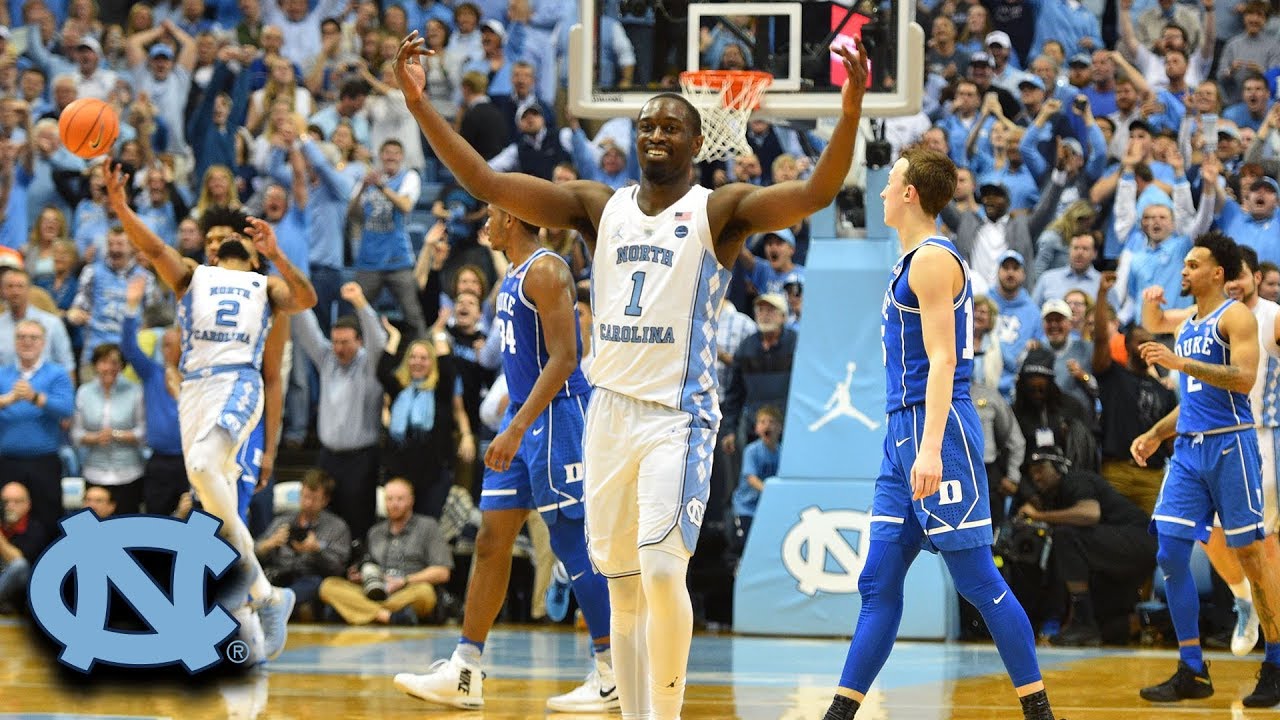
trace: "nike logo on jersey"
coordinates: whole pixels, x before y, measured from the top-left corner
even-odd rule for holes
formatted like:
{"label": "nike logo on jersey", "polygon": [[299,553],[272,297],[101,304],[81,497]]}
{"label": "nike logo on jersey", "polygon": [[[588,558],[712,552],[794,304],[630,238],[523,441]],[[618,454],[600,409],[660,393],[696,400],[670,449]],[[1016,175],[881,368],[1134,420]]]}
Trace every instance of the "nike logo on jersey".
{"label": "nike logo on jersey", "polygon": [[599,690],[599,694],[602,699],[607,699],[614,695],[616,690],[616,687],[617,686],[605,689],[603,688]]}
{"label": "nike logo on jersey", "polygon": [[569,577],[571,582],[572,582],[577,580],[585,574],[585,570]]}
{"label": "nike logo on jersey", "polygon": [[1235,448],[1228,448],[1223,451],[1222,451],[1221,455],[1225,456],[1231,453],[1234,449]]}
{"label": "nike logo on jersey", "polygon": [[533,429],[531,433],[534,437],[539,435],[545,430],[545,426]]}
{"label": "nike logo on jersey", "polygon": [[895,443],[895,447],[900,447],[909,440],[911,439],[909,438],[903,438]]}
{"label": "nike logo on jersey", "polygon": [[993,600],[993,603],[997,605],[1005,598],[1008,593],[1008,589],[998,597]]}

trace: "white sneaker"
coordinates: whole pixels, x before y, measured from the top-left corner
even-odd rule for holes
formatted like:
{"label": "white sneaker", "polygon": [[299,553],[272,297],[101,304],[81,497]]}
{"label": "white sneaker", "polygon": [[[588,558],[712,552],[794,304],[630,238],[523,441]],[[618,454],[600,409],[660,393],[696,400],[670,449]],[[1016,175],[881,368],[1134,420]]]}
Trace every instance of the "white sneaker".
{"label": "white sneaker", "polygon": [[394,678],[394,686],[412,696],[428,702],[460,709],[481,709],[484,704],[482,693],[483,674],[479,666],[469,664],[460,659],[456,653],[448,659],[438,660],[430,666],[426,674],[399,673]]}
{"label": "white sneaker", "polygon": [[1237,656],[1246,656],[1255,648],[1259,638],[1259,618],[1254,603],[1237,598],[1235,602],[1235,612],[1237,616],[1237,622],[1231,639],[1231,652]]}
{"label": "white sneaker", "polygon": [[284,650],[288,633],[288,622],[296,601],[296,595],[292,589],[275,587],[270,595],[259,603],[256,608],[264,634],[266,656],[268,660],[276,660]]}
{"label": "white sneaker", "polygon": [[262,624],[255,610],[250,605],[243,605],[232,613],[233,617],[239,622],[239,629],[236,638],[248,645],[248,652],[245,660],[240,663],[240,667],[245,668],[255,667],[266,661],[265,637]]}
{"label": "white sneaker", "polygon": [[612,669],[602,663],[596,663],[596,667],[586,678],[583,684],[568,693],[550,698],[547,702],[547,708],[553,711],[567,713],[594,713],[620,711],[620,703]]}

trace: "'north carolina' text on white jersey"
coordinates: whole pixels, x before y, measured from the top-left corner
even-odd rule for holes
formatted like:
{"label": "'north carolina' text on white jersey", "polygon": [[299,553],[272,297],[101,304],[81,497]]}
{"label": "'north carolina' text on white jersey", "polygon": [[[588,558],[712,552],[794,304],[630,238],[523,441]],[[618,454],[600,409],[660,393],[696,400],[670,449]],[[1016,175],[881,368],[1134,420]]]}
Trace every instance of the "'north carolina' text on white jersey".
{"label": "'north carolina' text on white jersey", "polygon": [[627,396],[688,412],[708,423],[718,423],[716,318],[732,273],[717,262],[707,214],[707,199],[712,190],[694,185],[687,194],[656,216],[646,216],[637,205],[638,186],[618,189],[605,207],[600,221],[592,271],[593,355],[590,377],[592,384]]}
{"label": "'north carolina' text on white jersey", "polygon": [[182,332],[182,355],[179,368],[186,375],[216,372],[223,369],[251,367],[260,371],[264,344],[271,324],[271,313],[267,290],[267,277],[257,273],[202,265],[196,267],[187,290],[179,304],[178,322]]}
{"label": "'north carolina' text on white jersey", "polygon": [[1272,301],[1259,297],[1252,310],[1258,324],[1260,350],[1256,379],[1249,396],[1255,425],[1272,428],[1280,427],[1280,345],[1277,345],[1275,334],[1276,319],[1280,312],[1280,305]]}
{"label": "'north carolina' text on white jersey", "polygon": [[[1201,433],[1239,425],[1252,425],[1254,421],[1248,396],[1242,393],[1227,390],[1202,381],[1186,373],[1180,373],[1180,410],[1176,431],[1182,434]],[[1203,319],[1193,316],[1184,321],[1179,330],[1174,348],[1177,356],[1212,365],[1227,365],[1231,363],[1230,344],[1218,333],[1218,325],[1222,316],[1236,301],[1228,299]]]}
{"label": "'north carolina' text on white jersey", "polygon": [[882,304],[882,342],[887,381],[886,394],[887,413],[924,403],[929,369],[929,362],[924,343],[919,299],[909,286],[908,279],[911,261],[919,249],[930,245],[945,250],[955,258],[963,273],[963,288],[953,303],[956,344],[956,362],[953,379],[952,400],[968,400],[973,364],[973,298],[969,268],[952,243],[944,237],[930,237],[902,256],[895,265]]}

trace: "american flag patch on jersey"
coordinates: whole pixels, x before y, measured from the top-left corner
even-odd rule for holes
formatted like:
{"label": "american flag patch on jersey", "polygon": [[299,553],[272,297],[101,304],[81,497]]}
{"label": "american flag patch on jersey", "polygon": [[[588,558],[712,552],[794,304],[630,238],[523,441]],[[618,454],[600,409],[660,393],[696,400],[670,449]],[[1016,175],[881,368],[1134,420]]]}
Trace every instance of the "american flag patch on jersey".
{"label": "american flag patch on jersey", "polygon": [[677,211],[674,215],[674,219],[677,221],[692,221],[692,211]]}

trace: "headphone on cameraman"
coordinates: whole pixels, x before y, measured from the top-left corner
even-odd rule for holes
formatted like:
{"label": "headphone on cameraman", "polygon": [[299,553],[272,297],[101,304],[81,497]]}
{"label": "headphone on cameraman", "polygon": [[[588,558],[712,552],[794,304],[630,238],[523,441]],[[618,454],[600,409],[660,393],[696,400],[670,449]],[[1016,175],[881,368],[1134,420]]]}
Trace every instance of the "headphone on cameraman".
{"label": "headphone on cameraman", "polygon": [[1072,462],[1063,454],[1062,450],[1055,446],[1038,448],[1032,455],[1030,459],[1032,463],[1048,461],[1053,465],[1060,475],[1065,476],[1070,470],[1072,466]]}

